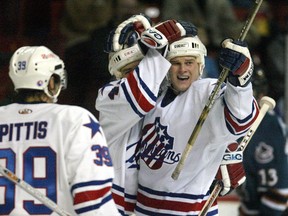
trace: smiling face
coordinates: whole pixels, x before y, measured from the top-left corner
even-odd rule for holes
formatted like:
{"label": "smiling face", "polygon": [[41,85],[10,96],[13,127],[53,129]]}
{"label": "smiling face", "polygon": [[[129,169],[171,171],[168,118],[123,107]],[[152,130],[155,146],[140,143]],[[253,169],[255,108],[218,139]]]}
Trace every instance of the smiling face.
{"label": "smiling face", "polygon": [[169,72],[169,76],[172,88],[174,89],[175,93],[178,93],[186,91],[194,81],[198,80],[200,75],[199,70],[199,65],[196,60],[196,57],[190,56],[184,56],[182,57],[176,57],[170,60],[170,62],[172,65],[170,68]]}

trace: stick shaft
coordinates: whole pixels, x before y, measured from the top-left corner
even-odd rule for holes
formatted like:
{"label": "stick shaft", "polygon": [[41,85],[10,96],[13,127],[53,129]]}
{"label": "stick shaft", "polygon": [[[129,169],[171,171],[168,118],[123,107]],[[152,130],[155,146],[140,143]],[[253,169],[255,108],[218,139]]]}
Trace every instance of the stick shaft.
{"label": "stick shaft", "polygon": [[257,118],[251,127],[248,131],[245,136],[241,141],[238,148],[240,151],[244,151],[246,148],[252,137],[260,124],[268,110],[269,110],[269,106],[266,104],[265,104],[262,106]]}
{"label": "stick shaft", "polygon": [[222,189],[222,185],[220,181],[217,181],[216,185],[214,186],[213,190],[210,195],[205,204],[202,208],[198,216],[206,216],[206,215],[210,208],[217,198]]}
{"label": "stick shaft", "polygon": [[35,198],[42,202],[42,203],[50,209],[57,213],[61,216],[69,216],[70,214],[66,212],[61,208],[54,202],[46,196],[36,189],[34,188],[29,184],[19,178],[12,172],[6,168],[4,168],[1,164],[0,167],[0,173],[9,180],[16,184],[17,185]]}
{"label": "stick shaft", "polygon": [[[172,174],[172,179],[177,180],[184,166],[186,160],[191,150],[206,119],[216,99],[216,95],[219,93],[221,86],[227,77],[230,69],[224,68],[221,72],[216,84],[200,116],[185,148],[180,159],[180,160]],[[256,5],[252,13],[245,23],[240,34],[239,40],[244,40],[256,15],[261,5],[263,0],[258,0],[260,1],[256,1]]]}
{"label": "stick shaft", "polygon": [[256,0],[255,2],[256,4],[254,9],[251,15],[250,16],[246,21],[244,27],[243,27],[241,32],[240,35],[239,40],[243,41],[245,39],[248,32],[255,18],[255,16],[256,16],[263,1],[264,0]]}

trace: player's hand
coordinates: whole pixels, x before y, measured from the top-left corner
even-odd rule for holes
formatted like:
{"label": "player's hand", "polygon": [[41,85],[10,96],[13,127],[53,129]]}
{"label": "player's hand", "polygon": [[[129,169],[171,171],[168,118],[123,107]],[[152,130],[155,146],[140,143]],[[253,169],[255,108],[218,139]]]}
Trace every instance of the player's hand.
{"label": "player's hand", "polygon": [[223,185],[223,188],[220,193],[220,196],[223,196],[229,193],[234,189],[241,185],[246,179],[245,172],[242,161],[243,157],[243,152],[241,151],[237,151],[238,144],[236,143],[231,143],[227,148],[224,155],[220,166],[216,175],[216,180],[221,181]]}
{"label": "player's hand", "polygon": [[243,87],[248,85],[251,79],[253,73],[254,67],[252,59],[248,48],[246,43],[242,41],[238,40],[234,41],[231,39],[225,39],[222,43],[222,47],[220,51],[220,53],[219,64],[224,68],[226,68],[230,70],[230,72],[228,76],[228,81],[235,86],[239,86]]}
{"label": "player's hand", "polygon": [[192,23],[181,21],[172,20],[168,20],[159,24],[154,27],[149,28],[142,33],[140,39],[139,43],[140,47],[144,54],[146,53],[149,48],[160,50],[163,56],[166,56],[167,49],[169,44],[170,44],[184,36],[193,36],[197,35],[197,29]]}
{"label": "player's hand", "polygon": [[[141,33],[147,29],[151,27],[151,23],[152,23],[150,18],[143,14],[137,14],[139,15],[134,15],[132,16],[128,19],[119,24],[115,29],[111,31],[107,39],[106,46],[103,50],[108,53],[113,52],[115,52],[123,49],[125,47],[123,47],[126,43],[129,43],[129,41],[127,42],[127,38],[132,37],[136,38],[137,39],[139,38]],[[143,29],[138,28],[136,32],[133,24],[136,22],[141,23],[141,28]],[[133,32],[134,36],[130,36],[131,32]]]}

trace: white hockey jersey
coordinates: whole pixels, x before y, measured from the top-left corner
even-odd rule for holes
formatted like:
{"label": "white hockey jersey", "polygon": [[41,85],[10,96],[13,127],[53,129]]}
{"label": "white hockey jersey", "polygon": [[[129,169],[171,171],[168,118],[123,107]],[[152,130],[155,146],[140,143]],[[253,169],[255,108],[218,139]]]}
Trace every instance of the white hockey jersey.
{"label": "white hockey jersey", "polygon": [[[113,216],[119,214],[112,198],[111,189],[114,172],[112,163],[104,135],[99,123],[91,113],[81,107],[63,105],[42,103],[28,104],[13,104],[0,107],[0,163],[16,174],[20,178],[42,192],[61,207],[72,215],[95,216],[93,215]],[[29,194],[4,177],[0,175],[0,215],[22,216],[35,215],[51,215],[56,216],[57,214],[42,204]]]}
{"label": "white hockey jersey", "polygon": [[110,83],[99,90],[98,97],[96,101],[96,108],[99,112],[99,120],[105,134],[115,169],[115,176],[112,190],[114,199],[118,209],[122,215],[127,215],[132,213],[135,206],[138,181],[137,174],[137,166],[135,156],[136,147],[139,140],[142,127],[143,117],[155,106],[161,83],[165,77],[171,65],[168,61],[164,58],[155,50],[150,50],[134,71],[126,78],[116,81]]}
{"label": "white hockey jersey", "polygon": [[[199,134],[180,174],[178,180],[173,180],[171,176],[179,161],[193,130],[217,80],[208,78],[196,81],[191,85],[187,91],[176,96],[170,88],[157,100],[156,107],[145,116],[143,124],[142,137],[140,143],[140,166],[138,177],[139,182],[136,207],[135,207],[137,215],[198,215],[209,195],[209,189],[219,167],[224,152],[228,144],[233,142],[247,131],[257,116],[259,111],[256,103],[253,97],[252,86],[250,83],[247,87],[235,87],[227,83],[227,86],[222,86],[221,90],[206,120],[203,125]],[[214,204],[207,215],[218,215],[218,209],[216,204]]]}

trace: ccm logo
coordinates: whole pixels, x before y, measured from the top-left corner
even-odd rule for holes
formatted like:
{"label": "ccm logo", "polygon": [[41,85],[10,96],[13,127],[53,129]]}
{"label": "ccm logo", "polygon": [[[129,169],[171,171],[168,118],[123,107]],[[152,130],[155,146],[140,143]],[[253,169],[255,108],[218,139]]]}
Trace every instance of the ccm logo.
{"label": "ccm logo", "polygon": [[232,153],[234,154],[228,153],[230,154],[225,154],[223,157],[223,159],[224,161],[237,160],[241,161],[243,157],[244,156],[240,153]]}

